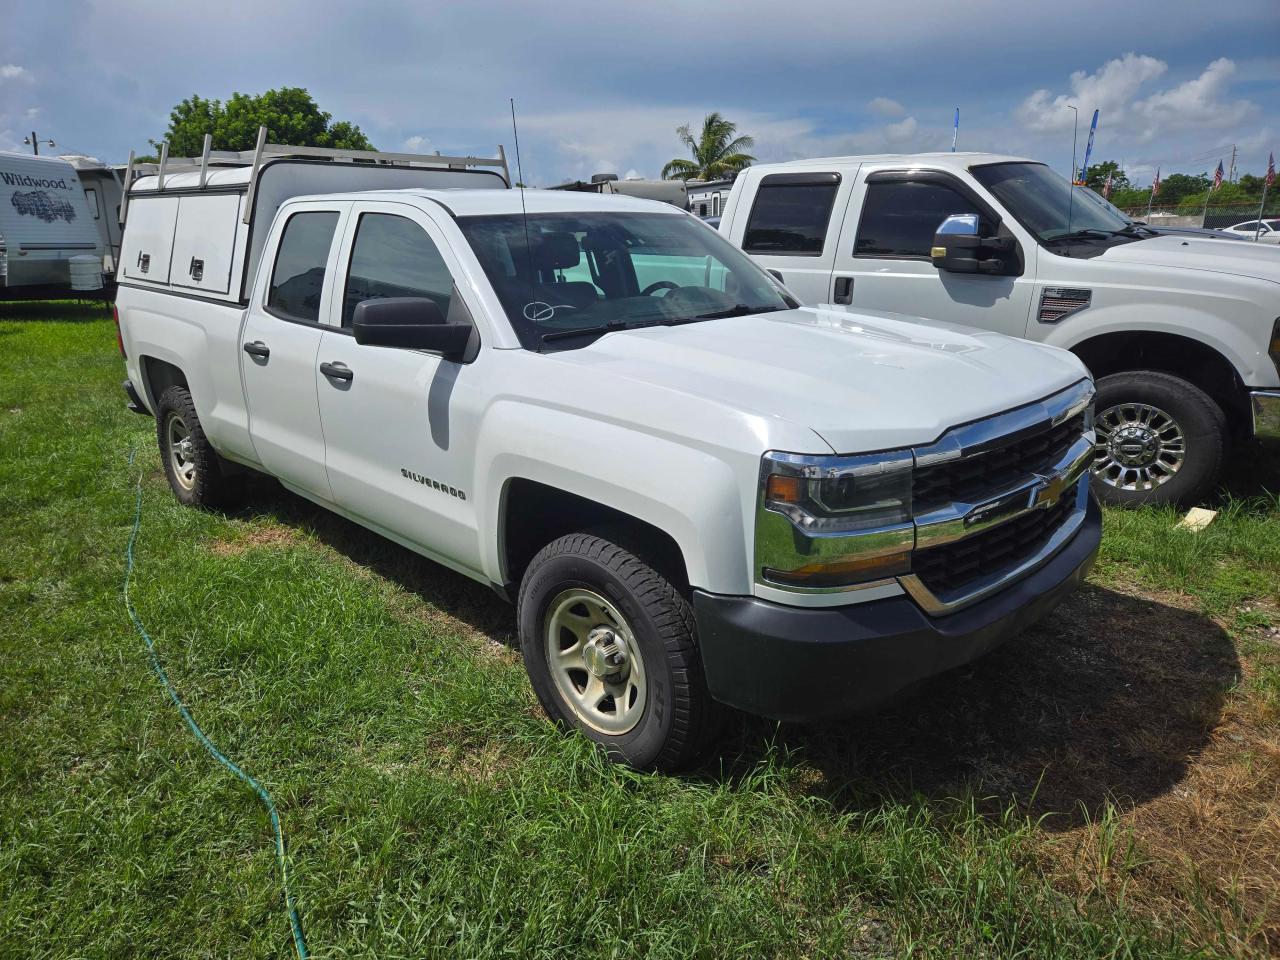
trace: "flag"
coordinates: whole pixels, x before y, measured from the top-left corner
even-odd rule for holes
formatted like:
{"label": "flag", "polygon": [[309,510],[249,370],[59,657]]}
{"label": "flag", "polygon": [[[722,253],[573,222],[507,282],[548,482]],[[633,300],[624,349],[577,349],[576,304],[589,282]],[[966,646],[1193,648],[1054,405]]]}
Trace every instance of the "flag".
{"label": "flag", "polygon": [[1108,172],[1107,178],[1104,184],[1102,195],[1105,199],[1109,199],[1112,185],[1112,176],[1111,172]]}
{"label": "flag", "polygon": [[1152,197],[1158,195],[1160,184],[1160,170],[1158,167],[1152,185]]}
{"label": "flag", "polygon": [[1273,185],[1275,178],[1275,171],[1274,158],[1273,154],[1269,154],[1269,161],[1265,177],[1265,183],[1267,187]]}
{"label": "flag", "polygon": [[1213,183],[1211,188],[1211,192],[1219,188],[1223,182],[1224,170],[1222,161],[1220,161],[1215,172]]}

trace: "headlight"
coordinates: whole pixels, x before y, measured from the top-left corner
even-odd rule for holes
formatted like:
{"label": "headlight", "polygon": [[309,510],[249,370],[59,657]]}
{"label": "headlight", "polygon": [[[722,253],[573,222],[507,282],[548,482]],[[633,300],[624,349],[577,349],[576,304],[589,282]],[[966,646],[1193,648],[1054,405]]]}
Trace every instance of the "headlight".
{"label": "headlight", "polygon": [[762,460],[757,539],[758,571],[763,578],[785,586],[814,589],[838,589],[907,572],[915,537],[911,516],[912,452],[893,451],[881,454],[850,457],[826,457],[768,453]]}

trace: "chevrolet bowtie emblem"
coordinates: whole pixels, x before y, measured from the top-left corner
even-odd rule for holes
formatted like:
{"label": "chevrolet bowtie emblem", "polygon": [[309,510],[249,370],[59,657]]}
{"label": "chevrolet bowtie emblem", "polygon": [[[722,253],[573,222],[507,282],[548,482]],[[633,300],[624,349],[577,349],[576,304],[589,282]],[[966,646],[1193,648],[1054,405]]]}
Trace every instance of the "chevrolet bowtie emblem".
{"label": "chevrolet bowtie emblem", "polygon": [[1067,471],[1062,472],[1048,477],[1041,476],[1039,481],[1032,489],[1028,505],[1030,509],[1048,508],[1057,503],[1067,489]]}

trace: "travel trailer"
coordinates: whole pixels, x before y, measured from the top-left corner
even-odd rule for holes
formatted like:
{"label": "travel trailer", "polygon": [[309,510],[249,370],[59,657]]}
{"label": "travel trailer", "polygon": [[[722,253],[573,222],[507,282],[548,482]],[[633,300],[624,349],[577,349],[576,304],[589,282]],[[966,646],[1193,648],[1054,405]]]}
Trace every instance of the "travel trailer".
{"label": "travel trailer", "polygon": [[45,299],[75,295],[102,295],[109,250],[100,230],[95,216],[74,165],[65,160],[0,151],[0,300]]}

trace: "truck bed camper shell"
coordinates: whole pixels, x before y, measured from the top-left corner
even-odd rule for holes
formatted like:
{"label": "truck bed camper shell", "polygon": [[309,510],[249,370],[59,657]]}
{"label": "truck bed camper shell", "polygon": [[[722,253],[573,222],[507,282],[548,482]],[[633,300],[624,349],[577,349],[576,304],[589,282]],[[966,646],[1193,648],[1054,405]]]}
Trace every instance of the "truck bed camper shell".
{"label": "truck bed camper shell", "polygon": [[267,230],[254,228],[257,223],[269,224],[280,205],[291,197],[338,192],[418,188],[508,188],[511,181],[502,145],[493,158],[349,150],[266,143],[266,129],[260,127],[256,149],[242,152],[212,151],[207,134],[201,158],[170,158],[167,144],[162,144],[158,163],[137,163],[132,154],[125,174],[126,194],[120,209],[120,224],[129,231],[129,254],[118,273],[118,282],[243,305],[249,280],[256,272]]}

